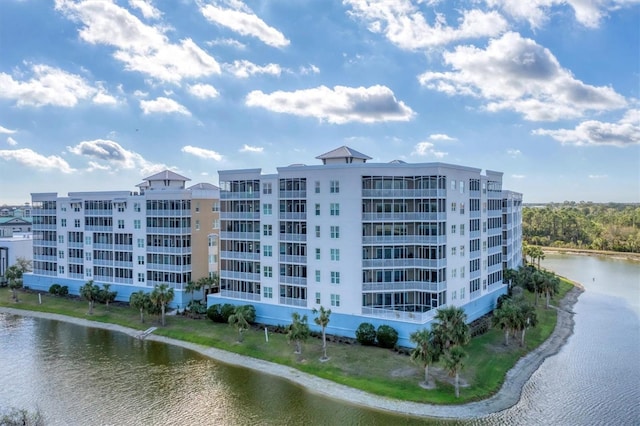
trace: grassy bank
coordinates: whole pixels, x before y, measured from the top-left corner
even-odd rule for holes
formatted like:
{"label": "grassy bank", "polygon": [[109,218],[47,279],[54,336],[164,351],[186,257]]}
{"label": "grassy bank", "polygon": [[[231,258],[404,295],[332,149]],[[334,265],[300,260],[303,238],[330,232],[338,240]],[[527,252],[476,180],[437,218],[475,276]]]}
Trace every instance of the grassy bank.
{"label": "grassy bank", "polygon": [[[458,404],[487,398],[499,389],[508,370],[512,368],[519,359],[546,340],[553,330],[556,322],[556,309],[544,309],[542,301],[538,309],[539,325],[527,332],[526,347],[520,347],[516,338],[508,347],[503,344],[504,336],[502,330],[494,329],[472,340],[465,350],[468,355],[460,378],[469,385],[461,389],[460,398],[456,399],[448,377],[437,364],[429,368],[436,377],[438,385],[435,390],[425,390],[418,385],[423,378],[423,370],[410,362],[409,357],[391,350],[343,343],[329,343],[327,352],[330,360],[326,362],[319,362],[322,352],[320,339],[312,338],[304,345],[302,357],[295,355],[293,346],[289,345],[284,334],[270,333],[266,343],[264,329],[252,329],[246,332],[242,343],[238,343],[236,330],[227,325],[214,323],[206,319],[197,320],[181,316],[168,316],[166,326],[161,327],[157,317],[148,317],[145,323],[141,323],[137,311],[126,306],[96,306],[93,316],[87,315],[88,304],[82,300],[62,298],[41,294],[43,304],[39,304],[38,293],[19,292],[20,302],[11,301],[11,291],[0,288],[0,306],[59,314],[102,322],[117,324],[139,330],[143,330],[151,326],[159,326],[155,333],[163,336],[217,348],[293,367],[311,374],[375,394],[408,401],[442,404]],[[563,279],[560,291],[555,300],[560,300],[573,286]]]}

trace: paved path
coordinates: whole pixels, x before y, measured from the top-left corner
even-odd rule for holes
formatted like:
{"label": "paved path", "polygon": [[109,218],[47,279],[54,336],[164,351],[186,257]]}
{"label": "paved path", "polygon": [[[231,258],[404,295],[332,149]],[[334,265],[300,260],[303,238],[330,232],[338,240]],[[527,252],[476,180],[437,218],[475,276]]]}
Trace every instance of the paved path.
{"label": "paved path", "polygon": [[[543,344],[523,358],[508,372],[502,388],[493,396],[485,400],[461,405],[438,405],[401,401],[374,395],[299,371],[293,368],[217,349],[152,334],[148,335],[146,339],[184,347],[221,362],[244,367],[292,381],[305,387],[308,391],[344,402],[386,411],[423,417],[457,419],[477,418],[507,409],[519,401],[523,387],[532,375],[540,366],[547,357],[554,355],[558,352],[573,332],[574,322],[572,309],[583,289],[574,288],[562,299],[558,308],[558,318],[556,326],[550,337]],[[98,322],[55,314],[0,307],[0,312],[24,316],[29,316],[57,320],[77,324],[82,326],[106,329],[123,333],[138,338],[140,331],[113,324]]]}

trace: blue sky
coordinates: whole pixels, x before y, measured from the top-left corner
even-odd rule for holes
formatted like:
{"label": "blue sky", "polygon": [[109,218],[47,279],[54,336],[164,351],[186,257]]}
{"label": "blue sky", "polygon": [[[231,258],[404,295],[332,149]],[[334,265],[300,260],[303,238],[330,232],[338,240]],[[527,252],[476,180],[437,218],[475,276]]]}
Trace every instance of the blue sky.
{"label": "blue sky", "polygon": [[0,5],[0,203],[19,204],[30,201],[30,193],[105,190],[134,190],[141,179],[167,167],[197,182],[218,183],[217,170],[261,167],[265,173],[293,163],[319,164],[314,157],[344,144],[383,162],[399,159],[409,162],[445,162],[505,172],[503,187],[525,193],[525,202],[594,201],[640,202],[640,0],[516,0],[422,1],[216,0],[103,0],[87,1],[1,0]]}

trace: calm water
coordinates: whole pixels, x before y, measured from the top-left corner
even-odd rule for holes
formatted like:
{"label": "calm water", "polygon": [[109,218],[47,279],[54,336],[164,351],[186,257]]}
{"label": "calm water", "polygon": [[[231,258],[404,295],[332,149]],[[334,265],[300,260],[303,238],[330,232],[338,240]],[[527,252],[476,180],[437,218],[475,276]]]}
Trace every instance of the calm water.
{"label": "calm water", "polygon": [[628,425],[640,423],[640,264],[594,257],[548,255],[543,264],[547,267],[584,284],[587,289],[575,307],[576,323],[575,334],[557,355],[548,359],[524,388],[521,400],[516,406],[485,418],[464,422],[430,421],[394,415],[358,407],[316,395],[288,382],[244,369],[218,363],[185,349],[148,341],[141,341],[116,333],[47,320],[0,315],[0,407],[40,408],[50,425],[163,425],[167,424],[280,425],[383,425],[408,424],[523,425]]}

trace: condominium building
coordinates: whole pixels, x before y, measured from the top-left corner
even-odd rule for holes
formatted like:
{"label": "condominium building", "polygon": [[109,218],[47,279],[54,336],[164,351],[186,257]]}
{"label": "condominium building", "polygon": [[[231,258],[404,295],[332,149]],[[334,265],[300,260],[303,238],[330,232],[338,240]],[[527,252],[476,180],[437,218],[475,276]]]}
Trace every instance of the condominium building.
{"label": "condominium building", "polygon": [[136,191],[71,192],[65,198],[53,193],[32,193],[33,237],[33,272],[24,276],[24,285],[33,289],[47,291],[53,283],[68,286],[71,294],[78,294],[78,288],[91,279],[98,285],[111,284],[111,291],[117,291],[117,300],[128,301],[131,293],[139,290],[150,291],[156,284],[167,284],[176,289],[173,306],[186,306],[191,295],[183,291],[187,283],[218,272],[217,252],[219,225],[219,188],[203,182],[186,188],[188,178],[167,170],[144,179]]}
{"label": "condominium building", "polygon": [[259,322],[276,325],[290,323],[293,311],[313,317],[312,310],[321,306],[332,309],[328,333],[352,337],[360,323],[387,324],[399,331],[399,344],[408,345],[410,333],[431,323],[438,308],[453,305],[465,308],[469,322],[491,311],[498,296],[507,292],[502,277],[503,266],[516,267],[521,263],[521,194],[502,190],[502,173],[442,163],[411,164],[400,161],[385,163],[367,163],[372,158],[347,147],[341,147],[317,157],[323,164],[317,165],[296,164],[278,168],[276,174],[262,174],[261,169],[219,171],[220,189],[220,292],[208,296],[208,303],[254,304]]}

